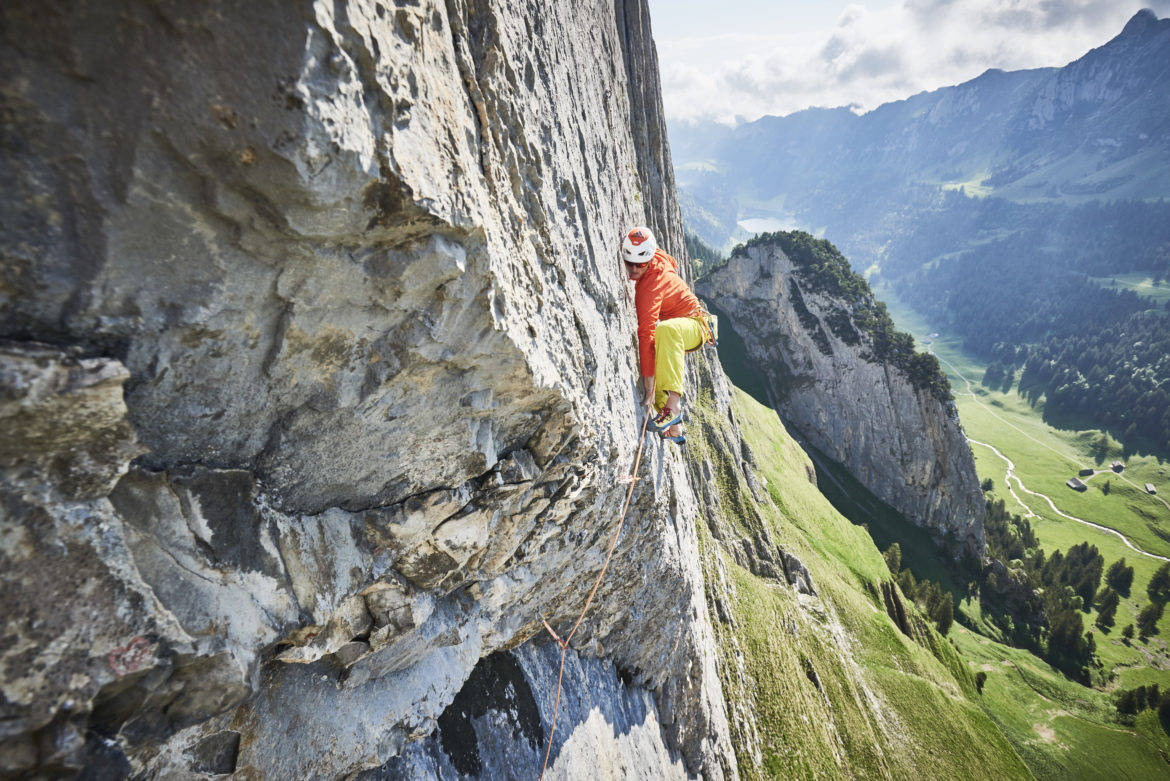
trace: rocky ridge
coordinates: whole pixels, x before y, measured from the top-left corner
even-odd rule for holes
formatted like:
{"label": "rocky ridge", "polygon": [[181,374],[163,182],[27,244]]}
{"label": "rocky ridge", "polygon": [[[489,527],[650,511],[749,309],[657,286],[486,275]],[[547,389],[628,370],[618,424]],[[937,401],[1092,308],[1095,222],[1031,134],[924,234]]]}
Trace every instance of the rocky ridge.
{"label": "rocky ridge", "polygon": [[777,241],[760,240],[734,253],[727,263],[698,280],[696,290],[729,317],[749,356],[766,380],[771,401],[782,417],[815,447],[847,468],[864,486],[915,524],[931,530],[941,541],[949,539],[955,555],[964,550],[977,557],[985,555],[982,496],[972,456],[953,405],[887,362],[873,359],[873,337],[855,325],[849,303],[810,284]]}
{"label": "rocky ridge", "polygon": [[[1170,102],[1166,63],[1170,61],[1170,22],[1145,9],[1137,12],[1114,38],[1063,67],[1012,71],[992,69],[971,80],[882,105],[860,116],[845,108],[811,108],[783,117],[765,117],[730,129],[712,122],[672,127],[687,224],[715,248],[743,235],[736,219],[770,219],[827,234],[863,270],[876,263],[887,283],[903,273],[889,240],[906,234],[908,202],[926,209],[938,187],[1029,204],[1040,202],[1074,205],[1090,200],[1148,200],[1166,196],[1167,171],[1170,167]],[[718,165],[689,165],[704,160]]]}

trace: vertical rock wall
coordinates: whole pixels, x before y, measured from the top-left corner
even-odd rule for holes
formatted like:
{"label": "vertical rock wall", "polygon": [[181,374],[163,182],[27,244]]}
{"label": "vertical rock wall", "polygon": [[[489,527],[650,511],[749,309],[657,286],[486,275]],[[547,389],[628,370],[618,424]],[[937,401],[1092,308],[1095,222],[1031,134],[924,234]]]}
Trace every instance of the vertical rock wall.
{"label": "vertical rock wall", "polygon": [[[540,615],[563,629],[579,611],[613,530],[637,433],[633,309],[612,248],[625,226],[649,222],[669,246],[682,247],[645,3],[374,2],[17,2],[0,9],[3,132],[0,263],[0,417],[14,434],[0,449],[0,599],[8,606],[0,646],[0,776],[125,777],[341,778],[360,771],[408,775],[422,738],[435,732],[448,763],[462,773],[468,730],[434,730],[482,659],[540,637]],[[735,776],[707,619],[694,525],[696,498],[678,457],[653,445],[613,565],[577,645],[553,766],[560,777],[595,777],[583,756],[607,754],[656,776]],[[547,735],[551,654],[525,645],[515,663],[534,691],[515,744],[528,746]],[[584,702],[590,691],[612,728],[601,728]]]}
{"label": "vertical rock wall", "polygon": [[[846,467],[871,492],[918,525],[950,538],[955,546],[977,556],[984,554],[983,501],[971,452],[952,404],[944,403],[928,391],[916,387],[904,373],[880,361],[871,360],[872,340],[852,327],[833,327],[847,317],[848,304],[802,285],[793,263],[778,245],[764,242],[750,247],[698,282],[698,290],[730,317],[753,362],[760,367],[777,410],[808,442]],[[839,333],[852,332],[852,343],[847,343]]]}

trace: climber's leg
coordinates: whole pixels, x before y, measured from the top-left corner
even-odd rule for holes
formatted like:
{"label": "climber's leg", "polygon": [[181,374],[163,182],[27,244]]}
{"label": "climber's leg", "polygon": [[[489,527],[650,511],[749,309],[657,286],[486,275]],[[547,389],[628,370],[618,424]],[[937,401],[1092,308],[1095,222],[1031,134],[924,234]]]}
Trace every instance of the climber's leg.
{"label": "climber's leg", "polygon": [[688,317],[671,319],[658,323],[655,332],[655,409],[660,411],[667,405],[675,414],[681,410],[681,399],[684,389],[684,356],[687,351],[698,348],[705,338],[700,320]]}

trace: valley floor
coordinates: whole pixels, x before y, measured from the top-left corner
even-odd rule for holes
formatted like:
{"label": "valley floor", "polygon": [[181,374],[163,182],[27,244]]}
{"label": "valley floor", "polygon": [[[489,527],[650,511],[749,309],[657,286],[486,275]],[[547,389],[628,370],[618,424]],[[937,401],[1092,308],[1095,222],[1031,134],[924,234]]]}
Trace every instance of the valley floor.
{"label": "valley floor", "polygon": [[[1038,778],[1137,778],[1170,777],[1170,738],[1154,712],[1145,710],[1131,727],[1116,720],[1115,691],[1156,683],[1163,689],[1170,687],[1169,619],[1164,617],[1150,639],[1125,641],[1120,632],[1148,602],[1146,587],[1152,575],[1170,556],[1170,465],[1154,456],[1129,453],[1099,430],[1059,430],[1044,422],[1042,400],[1034,408],[1015,387],[988,388],[980,384],[986,367],[962,351],[959,340],[930,325],[886,289],[877,293],[885,301],[899,328],[915,335],[919,348],[933,351],[949,375],[963,425],[970,442],[981,480],[992,479],[992,496],[1004,499],[1012,512],[1028,518],[1043,548],[1050,554],[1087,540],[1101,551],[1107,565],[1123,557],[1136,571],[1130,594],[1122,597],[1114,626],[1107,631],[1095,626],[1096,610],[1085,616],[1085,627],[1094,633],[1102,668],[1093,674],[1093,689],[1080,686],[1029,653],[956,625],[950,637],[972,670],[988,673],[983,705]],[[1093,469],[1084,492],[1073,491],[1065,483],[1083,469]],[[974,626],[989,627],[980,619],[978,602],[964,601],[960,607]],[[1126,464],[1123,474],[1114,473],[1109,466],[1116,459]],[[1154,484],[1158,495],[1147,494],[1145,483]]]}

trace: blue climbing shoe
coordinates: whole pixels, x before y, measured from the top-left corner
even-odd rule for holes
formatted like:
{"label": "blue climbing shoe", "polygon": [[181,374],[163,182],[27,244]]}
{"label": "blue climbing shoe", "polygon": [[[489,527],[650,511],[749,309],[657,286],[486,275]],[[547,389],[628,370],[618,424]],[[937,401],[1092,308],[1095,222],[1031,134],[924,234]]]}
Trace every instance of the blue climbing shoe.
{"label": "blue climbing shoe", "polygon": [[653,427],[659,431],[667,429],[674,425],[682,422],[684,415],[680,412],[674,412],[668,407],[664,407],[660,413],[654,418],[650,422]]}

